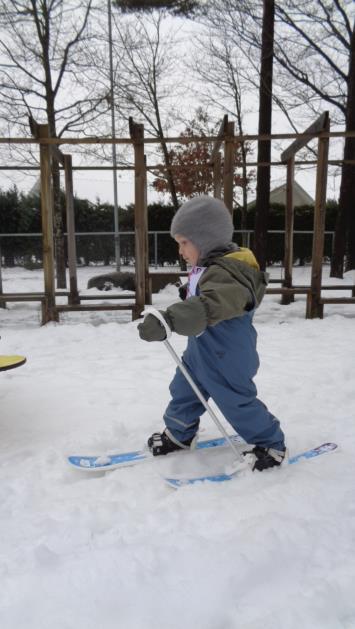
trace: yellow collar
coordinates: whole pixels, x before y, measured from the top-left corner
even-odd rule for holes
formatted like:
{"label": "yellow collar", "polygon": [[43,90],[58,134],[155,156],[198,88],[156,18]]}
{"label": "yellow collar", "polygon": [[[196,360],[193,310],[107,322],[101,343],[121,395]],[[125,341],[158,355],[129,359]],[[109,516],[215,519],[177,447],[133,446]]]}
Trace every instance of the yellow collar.
{"label": "yellow collar", "polygon": [[222,257],[232,258],[238,260],[247,264],[257,270],[261,269],[260,268],[256,259],[252,251],[248,248],[240,247],[239,250],[229,253]]}

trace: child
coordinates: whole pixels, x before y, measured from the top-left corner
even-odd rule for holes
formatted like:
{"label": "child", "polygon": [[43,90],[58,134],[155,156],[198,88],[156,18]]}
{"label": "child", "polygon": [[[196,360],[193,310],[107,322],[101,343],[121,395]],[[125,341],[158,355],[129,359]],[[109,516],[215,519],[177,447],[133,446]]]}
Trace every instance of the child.
{"label": "child", "polygon": [[[268,468],[281,465],[286,452],[283,432],[278,421],[258,398],[253,380],[259,365],[258,355],[256,349],[256,332],[252,324],[253,315],[265,292],[267,277],[259,268],[254,256],[250,250],[232,244],[233,226],[231,215],[222,201],[208,196],[198,196],[184,203],[174,216],[171,226],[171,235],[179,245],[179,253],[192,267],[187,286],[186,299],[180,303],[174,303],[162,313],[170,328],[177,333],[188,337],[188,344],[183,356],[183,361],[204,397],[213,399],[231,425],[247,442],[255,446],[248,454],[252,453],[252,468],[261,471]],[[164,414],[165,430],[161,433],[154,433],[148,440],[148,446],[154,455],[164,455],[176,450],[192,448],[196,439],[201,415],[205,409],[178,368],[170,386],[171,400]],[[149,314],[138,326],[140,337],[147,341],[162,341],[167,337],[164,328],[155,315]]]}

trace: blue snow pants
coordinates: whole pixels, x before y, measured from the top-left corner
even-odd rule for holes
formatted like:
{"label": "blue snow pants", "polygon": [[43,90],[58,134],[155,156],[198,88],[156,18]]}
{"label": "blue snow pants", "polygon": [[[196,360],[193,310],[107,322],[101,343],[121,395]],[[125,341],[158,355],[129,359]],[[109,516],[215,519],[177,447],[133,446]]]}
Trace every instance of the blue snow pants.
{"label": "blue snow pants", "polygon": [[[257,391],[253,379],[259,367],[259,360],[256,348],[257,335],[252,323],[253,312],[209,327],[199,337],[189,337],[187,347],[182,358],[184,363],[205,399],[212,398],[227,420],[238,434],[249,443],[281,450],[285,448],[284,435],[277,420],[257,397]],[[181,372],[178,368],[170,386],[171,400],[164,414],[164,421],[171,434],[180,442],[190,439],[198,431],[200,416],[206,411]]]}

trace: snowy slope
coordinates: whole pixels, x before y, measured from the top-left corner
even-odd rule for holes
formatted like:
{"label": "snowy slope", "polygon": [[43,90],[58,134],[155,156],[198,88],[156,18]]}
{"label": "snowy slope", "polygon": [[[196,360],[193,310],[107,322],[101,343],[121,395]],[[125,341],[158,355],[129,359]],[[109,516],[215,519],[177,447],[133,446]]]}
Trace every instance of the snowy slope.
{"label": "snowy slope", "polygon": [[[22,353],[29,359],[24,367],[0,374],[0,627],[6,629],[303,629],[355,629],[355,493],[354,486],[355,464],[355,306],[326,306],[324,320],[304,320],[304,296],[285,308],[279,305],[277,296],[267,296],[256,316],[261,366],[257,379],[259,395],[282,421],[291,455],[325,441],[337,441],[338,450],[313,461],[249,476],[218,486],[206,484],[173,491],[162,482],[155,464],[91,476],[71,470],[65,463],[66,453],[103,453],[116,448],[124,451],[144,444],[146,437],[161,426],[161,415],[169,398],[168,384],[175,368],[163,344],[147,344],[141,341],[128,313],[75,313],[62,316],[61,323],[39,327],[38,305],[12,304],[8,310],[0,310],[0,353]],[[40,272],[3,270],[4,291],[38,290],[42,288]],[[158,308],[176,300],[176,289],[170,286],[154,298]],[[217,430],[205,416],[202,437],[214,436]],[[184,338],[174,335],[172,341],[176,350],[183,351]],[[81,270],[80,282],[84,288],[90,270]],[[305,282],[307,270],[298,270],[297,282]],[[347,274],[347,283],[354,282],[354,274]]]}

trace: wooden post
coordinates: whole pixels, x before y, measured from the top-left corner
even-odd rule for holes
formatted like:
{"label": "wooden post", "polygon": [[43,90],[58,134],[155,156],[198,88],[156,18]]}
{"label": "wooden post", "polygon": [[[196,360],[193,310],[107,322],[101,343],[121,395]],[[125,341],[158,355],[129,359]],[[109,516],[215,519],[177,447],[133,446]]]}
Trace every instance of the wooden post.
{"label": "wooden post", "polygon": [[[316,184],[316,193],[314,215],[312,258],[312,271],[310,292],[307,297],[306,318],[323,318],[323,304],[320,303],[322,278],[322,267],[324,248],[325,214],[327,183],[327,173],[329,146],[329,138],[324,138],[320,137],[318,141],[318,154]],[[324,131],[329,131],[329,118],[327,115],[324,126]]]}
{"label": "wooden post", "polygon": [[63,155],[63,162],[65,174],[65,187],[66,207],[67,229],[68,258],[70,291],[68,301],[70,305],[80,304],[77,281],[77,265],[76,252],[75,229],[74,206],[73,181],[72,164],[72,155]]}
{"label": "wooden post", "polygon": [[214,197],[220,200],[222,196],[222,192],[221,169],[221,154],[222,153],[218,152],[215,157],[213,163],[213,183]]}
{"label": "wooden post", "polygon": [[234,137],[234,122],[228,122],[227,124],[224,148],[224,171],[223,175],[224,197],[224,203],[229,210],[232,216],[233,214],[233,195],[234,173],[235,152]]}
{"label": "wooden post", "polygon": [[[329,146],[329,138],[320,137],[318,143],[316,191],[314,218],[314,230],[312,260],[312,275],[310,291],[307,296],[306,318],[323,317],[323,306],[320,302],[322,271],[322,262],[324,246],[325,212],[327,180],[327,173]],[[292,254],[293,208],[292,189],[294,177],[294,161],[296,153],[309,142],[308,134],[318,134],[324,131],[329,131],[330,126],[329,119],[329,112],[325,110],[306,130],[302,136],[295,139],[291,144],[281,155],[281,162],[287,163],[287,198],[285,224],[285,276],[284,287],[292,287]],[[289,303],[294,299],[286,295],[282,297],[281,303]]]}
{"label": "wooden post", "polygon": [[149,289],[148,239],[147,200],[147,183],[146,166],[144,152],[144,125],[135,123],[131,117],[129,121],[130,134],[134,144],[135,184],[135,265],[136,287],[136,301],[134,310],[132,311],[133,319],[137,319],[144,308],[145,303],[151,303],[151,295]]}
{"label": "wooden post", "polygon": [[42,317],[42,324],[52,321],[59,321],[58,314],[56,310],[55,295],[54,251],[53,234],[53,198],[51,168],[51,149],[49,144],[41,143],[41,138],[49,138],[49,126],[44,125],[36,125],[37,137],[40,142],[39,146],[40,150],[40,170],[41,192],[41,210],[43,241],[43,259],[44,281],[45,305]]}
{"label": "wooden post", "polygon": [[[293,255],[293,237],[294,215],[294,201],[293,197],[294,189],[294,155],[287,162],[286,200],[285,223],[285,244],[284,263],[285,277],[282,286],[285,288],[292,288]],[[282,294],[281,300],[281,304],[286,305],[294,301],[294,294]]]}
{"label": "wooden post", "polygon": [[[64,155],[56,145],[51,145],[51,157],[56,160],[63,166],[65,174],[66,217],[67,219],[67,231],[68,235],[67,239],[70,286],[70,291],[68,301],[70,305],[80,304],[80,300],[78,291],[77,282],[76,248],[75,235],[74,204],[72,159],[71,155]],[[32,121],[31,126],[36,133],[39,126]]]}

